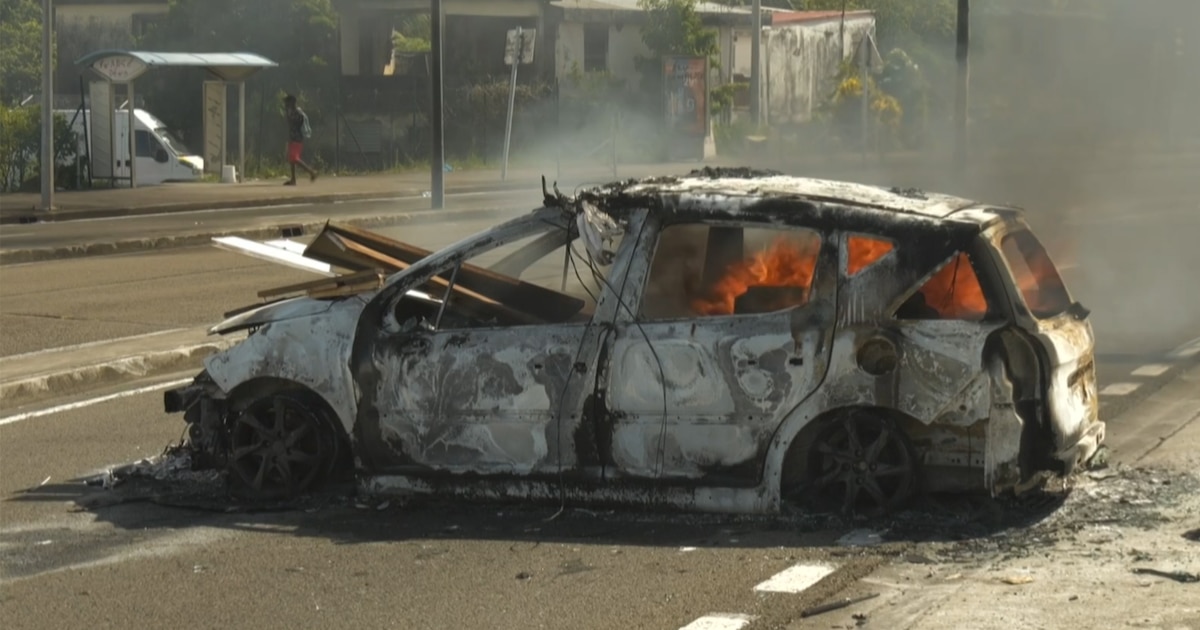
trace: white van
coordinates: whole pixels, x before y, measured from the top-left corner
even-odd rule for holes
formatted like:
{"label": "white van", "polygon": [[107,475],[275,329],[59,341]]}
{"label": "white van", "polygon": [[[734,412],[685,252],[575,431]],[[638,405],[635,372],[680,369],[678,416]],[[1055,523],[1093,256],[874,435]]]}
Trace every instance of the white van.
{"label": "white van", "polygon": [[[204,166],[203,158],[191,151],[169,131],[164,123],[145,110],[135,109],[136,178],[138,186],[152,185],[175,181],[196,181],[202,177]],[[129,167],[128,110],[117,110],[114,114],[112,164],[112,175],[117,178],[129,178]],[[82,115],[76,110],[56,110],[80,137],[78,155],[95,159],[96,152],[90,150],[92,125],[90,110],[83,110]]]}

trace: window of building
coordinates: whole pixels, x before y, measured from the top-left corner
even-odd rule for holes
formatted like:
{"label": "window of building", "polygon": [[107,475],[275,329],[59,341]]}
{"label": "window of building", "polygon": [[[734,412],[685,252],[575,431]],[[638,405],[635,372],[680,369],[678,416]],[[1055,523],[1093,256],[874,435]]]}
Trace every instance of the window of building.
{"label": "window of building", "polygon": [[667,227],[660,236],[644,291],[640,312],[642,320],[656,320],[751,314],[779,311],[808,303],[813,284],[821,239],[817,231],[801,228],[748,228],[684,224]]}
{"label": "window of building", "polygon": [[589,72],[602,72],[608,69],[607,61],[609,48],[609,25],[605,23],[586,23],[584,27],[584,71]]}

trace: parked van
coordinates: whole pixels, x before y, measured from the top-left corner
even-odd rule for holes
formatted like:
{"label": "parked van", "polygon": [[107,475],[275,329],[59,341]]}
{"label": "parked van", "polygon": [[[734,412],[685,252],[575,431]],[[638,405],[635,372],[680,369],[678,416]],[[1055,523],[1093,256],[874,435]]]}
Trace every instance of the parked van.
{"label": "parked van", "polygon": [[[135,109],[136,178],[138,187],[176,181],[196,181],[203,175],[204,159],[191,151],[169,131],[164,123],[146,110]],[[117,110],[114,115],[112,166],[112,175],[117,178],[129,179],[129,119],[127,110]],[[93,161],[98,157],[92,147],[92,122],[90,110],[58,110],[80,139],[78,155]],[[92,169],[93,177],[97,171]]]}

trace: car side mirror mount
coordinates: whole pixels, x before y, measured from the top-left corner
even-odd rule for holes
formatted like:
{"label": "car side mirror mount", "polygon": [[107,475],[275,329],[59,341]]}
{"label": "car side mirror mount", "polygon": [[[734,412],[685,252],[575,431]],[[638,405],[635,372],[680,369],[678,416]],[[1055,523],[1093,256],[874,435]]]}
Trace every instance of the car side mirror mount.
{"label": "car side mirror mount", "polygon": [[167,163],[169,159],[169,156],[165,150],[160,147],[156,152],[154,158],[156,162],[161,163]]}
{"label": "car side mirror mount", "polygon": [[1084,306],[1080,302],[1075,301],[1068,307],[1067,311],[1071,316],[1080,321],[1086,320],[1090,314],[1091,311]]}

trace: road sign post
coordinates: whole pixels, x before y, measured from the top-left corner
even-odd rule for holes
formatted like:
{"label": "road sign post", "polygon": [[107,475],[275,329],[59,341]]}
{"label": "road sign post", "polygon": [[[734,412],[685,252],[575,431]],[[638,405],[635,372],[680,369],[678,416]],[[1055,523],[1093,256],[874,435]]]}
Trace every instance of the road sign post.
{"label": "road sign post", "polygon": [[519,65],[523,63],[532,63],[536,30],[528,30],[518,27],[507,32],[505,56],[505,63],[511,66],[510,89],[502,163],[502,181],[507,180],[508,163],[515,103],[515,95]]}

